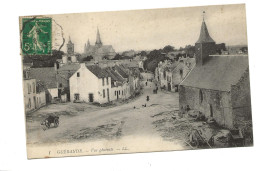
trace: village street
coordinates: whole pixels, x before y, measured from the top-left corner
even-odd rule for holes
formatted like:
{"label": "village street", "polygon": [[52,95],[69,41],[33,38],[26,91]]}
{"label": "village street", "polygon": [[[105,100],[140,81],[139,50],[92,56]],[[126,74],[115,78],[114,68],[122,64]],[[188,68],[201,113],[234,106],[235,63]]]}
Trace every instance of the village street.
{"label": "village street", "polygon": [[[166,112],[178,111],[178,93],[163,92],[159,90],[157,94],[153,94],[154,83],[148,82],[147,86],[144,84],[143,94],[127,103],[120,104],[112,107],[100,107],[87,104],[77,104],[91,107],[79,110],[71,115],[69,113],[70,107],[74,103],[59,104],[55,106],[57,107],[60,105],[65,109],[56,109],[61,113],[50,110],[51,106],[42,108],[33,114],[32,120],[27,119],[27,142],[28,144],[61,143],[84,142],[106,140],[119,140],[125,137],[131,138],[146,137],[151,137],[160,141],[164,141],[157,127],[157,125],[153,123],[156,122],[156,116]],[[59,115],[60,125],[56,128],[51,128],[44,131],[40,123],[42,119],[52,112]],[[177,141],[171,144],[182,146],[185,146]],[[149,94],[150,99],[147,103],[146,98]],[[62,110],[67,110],[64,116]],[[146,107],[142,106],[146,104]]]}

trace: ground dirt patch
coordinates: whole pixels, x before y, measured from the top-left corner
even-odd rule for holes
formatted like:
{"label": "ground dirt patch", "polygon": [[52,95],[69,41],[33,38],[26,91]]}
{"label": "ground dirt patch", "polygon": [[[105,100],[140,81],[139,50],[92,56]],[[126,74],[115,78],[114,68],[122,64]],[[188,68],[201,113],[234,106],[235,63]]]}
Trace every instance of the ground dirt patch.
{"label": "ground dirt patch", "polygon": [[108,140],[120,138],[122,135],[122,126],[124,125],[124,121],[120,121],[122,122],[117,122],[106,124],[100,125],[96,127],[87,127],[82,129],[78,132],[75,134],[71,135],[72,138],[76,140],[84,140],[88,139],[89,140],[106,139]]}

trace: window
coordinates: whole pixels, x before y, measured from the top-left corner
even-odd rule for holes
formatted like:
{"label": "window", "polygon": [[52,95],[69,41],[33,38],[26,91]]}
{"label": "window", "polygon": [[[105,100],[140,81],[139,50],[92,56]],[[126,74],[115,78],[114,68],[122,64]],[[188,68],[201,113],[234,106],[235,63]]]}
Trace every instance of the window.
{"label": "window", "polygon": [[28,106],[29,110],[31,107],[31,101],[29,97]]}
{"label": "window", "polygon": [[35,85],[34,81],[32,85],[33,87],[33,93],[35,93]]}
{"label": "window", "polygon": [[105,98],[105,89],[103,89],[103,98]]}
{"label": "window", "polygon": [[29,95],[30,93],[30,87],[29,83],[27,83],[28,93]]}
{"label": "window", "polygon": [[120,90],[118,91],[119,93],[120,96]]}
{"label": "window", "polygon": [[115,92],[115,97],[116,95],[116,90]]}
{"label": "window", "polygon": [[59,83],[59,87],[61,88],[62,87],[62,83]]}
{"label": "window", "polygon": [[183,75],[183,71],[184,70],[180,69],[180,75]]}
{"label": "window", "polygon": [[77,72],[77,77],[80,77],[80,72]]}
{"label": "window", "polygon": [[109,85],[109,80],[107,76],[107,85]]}
{"label": "window", "polygon": [[104,78],[102,78],[102,86],[104,86]]}
{"label": "window", "polygon": [[31,85],[29,83],[29,93],[31,93]]}
{"label": "window", "polygon": [[204,102],[203,101],[203,95],[202,90],[199,91],[199,95],[200,103]]}
{"label": "window", "polygon": [[122,89],[122,95],[124,95],[124,91]]}

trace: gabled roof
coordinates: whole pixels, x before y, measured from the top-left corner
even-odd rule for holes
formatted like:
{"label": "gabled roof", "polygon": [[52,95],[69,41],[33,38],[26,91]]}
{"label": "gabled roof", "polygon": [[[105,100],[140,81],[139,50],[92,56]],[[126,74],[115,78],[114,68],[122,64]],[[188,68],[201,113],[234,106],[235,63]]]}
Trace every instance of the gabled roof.
{"label": "gabled roof", "polygon": [[249,67],[248,60],[248,56],[209,56],[209,61],[208,61],[204,64],[201,66],[195,66],[190,73],[184,80],[180,85],[182,85],[192,87],[208,89],[226,91],[230,91],[231,89],[231,85],[235,85],[239,80],[241,77]]}
{"label": "gabled roof", "polygon": [[197,42],[195,43],[211,43],[215,42],[210,36],[205,22],[204,19],[201,26],[200,35],[200,36]]}
{"label": "gabled roof", "polygon": [[118,71],[118,75],[119,74],[124,78],[128,78],[128,74],[125,72],[123,68],[117,65],[116,64],[113,68],[117,73]]}
{"label": "gabled roof", "polygon": [[108,73],[111,78],[112,81],[115,81],[124,82],[124,80],[119,74],[115,72],[112,68],[108,67],[108,68],[103,69]]}
{"label": "gabled roof", "polygon": [[59,68],[58,71],[76,71],[80,68],[80,64],[71,63],[67,63],[69,64],[66,64]]}
{"label": "gabled roof", "polygon": [[86,66],[93,74],[99,78],[102,78],[109,77],[108,73],[103,69],[100,67],[96,65],[88,65],[90,66]]}
{"label": "gabled roof", "polygon": [[30,68],[29,71],[29,77],[32,78],[36,79],[37,82],[39,82],[39,81],[44,83],[46,88],[57,88],[56,72],[54,68],[55,67],[45,67],[43,68]]}

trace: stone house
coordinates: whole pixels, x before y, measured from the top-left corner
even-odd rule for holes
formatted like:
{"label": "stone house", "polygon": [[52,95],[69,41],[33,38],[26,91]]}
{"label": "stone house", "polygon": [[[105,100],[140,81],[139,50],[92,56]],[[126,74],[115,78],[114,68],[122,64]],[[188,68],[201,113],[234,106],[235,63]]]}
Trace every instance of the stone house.
{"label": "stone house", "polygon": [[205,21],[203,20],[199,40],[195,43],[196,53],[196,65],[188,75],[181,83],[179,87],[179,105],[181,110],[187,106],[192,110],[200,111],[202,113],[208,118],[213,118],[217,124],[230,129],[243,127],[243,123],[246,121],[251,120],[251,109],[250,92],[249,75],[248,56],[244,55],[213,55],[215,42],[210,36],[207,29]]}

